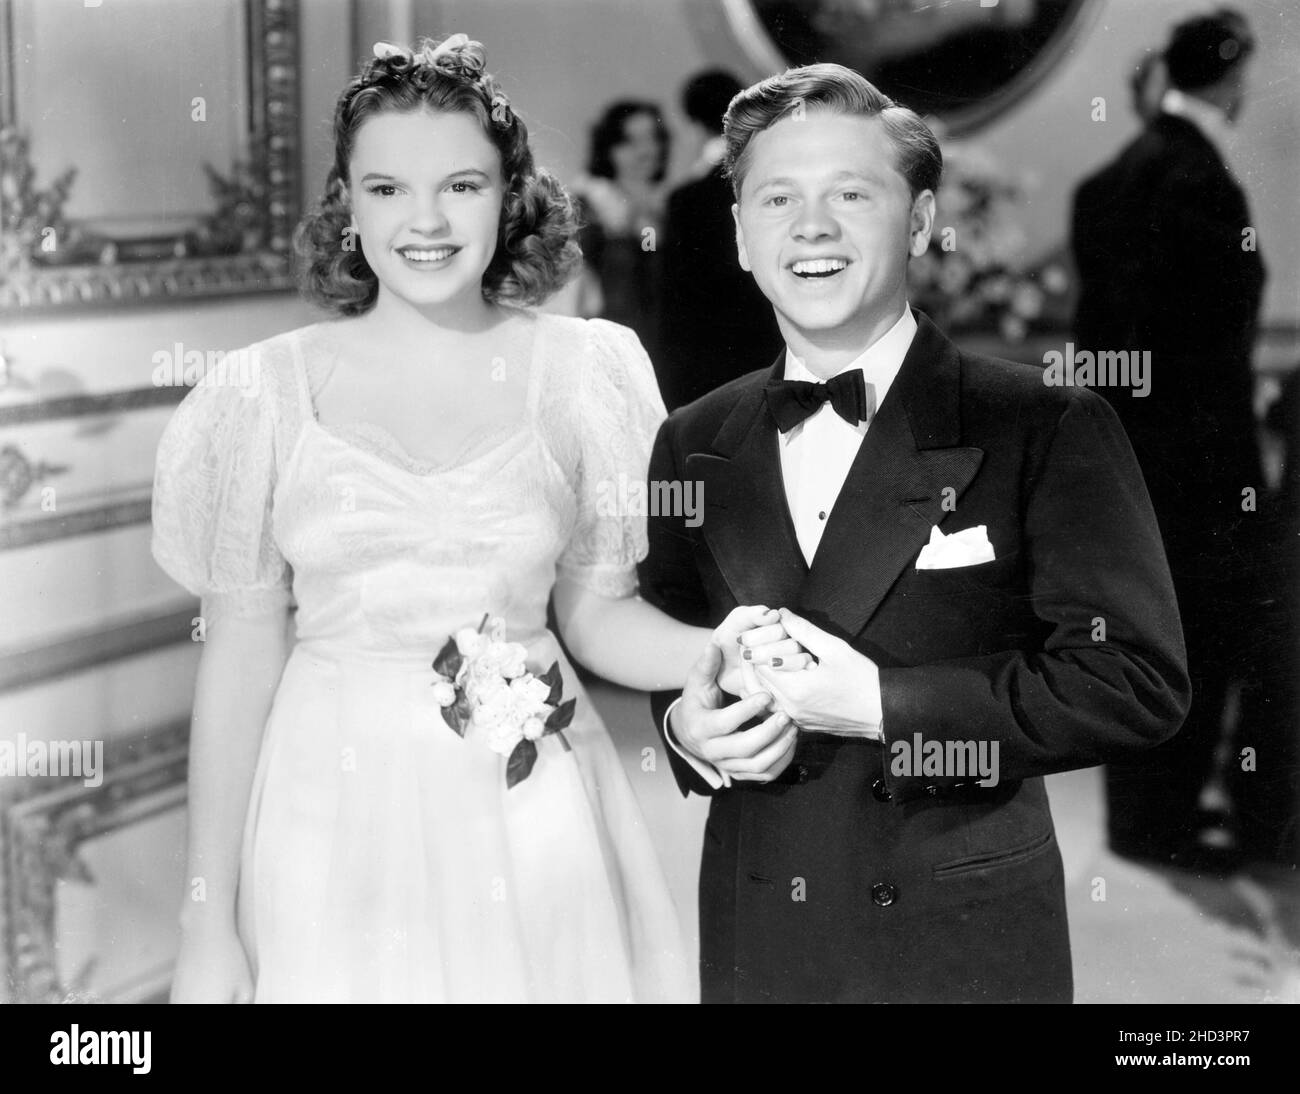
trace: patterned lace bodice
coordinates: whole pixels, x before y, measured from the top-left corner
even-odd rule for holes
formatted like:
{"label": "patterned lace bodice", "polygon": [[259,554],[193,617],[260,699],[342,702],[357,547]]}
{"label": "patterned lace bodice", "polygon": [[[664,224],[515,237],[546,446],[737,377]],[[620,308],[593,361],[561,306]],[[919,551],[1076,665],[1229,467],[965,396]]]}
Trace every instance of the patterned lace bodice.
{"label": "patterned lace bodice", "polygon": [[550,588],[560,573],[607,596],[629,596],[635,591],[635,566],[646,550],[644,515],[619,512],[620,482],[644,480],[652,441],[665,413],[649,362],[631,330],[606,322],[527,313],[536,325],[523,419],[468,440],[455,457],[436,465],[414,459],[386,429],[365,422],[327,428],[316,420],[313,400],[339,351],[337,329],[327,321],[249,346],[253,382],[240,387],[204,382],[179,405],[159,445],[154,492],[154,557],[175,580],[205,600],[204,612],[231,611],[244,615],[283,610],[292,596],[298,605],[298,636],[373,650],[419,649],[490,610],[532,630],[541,625]]}

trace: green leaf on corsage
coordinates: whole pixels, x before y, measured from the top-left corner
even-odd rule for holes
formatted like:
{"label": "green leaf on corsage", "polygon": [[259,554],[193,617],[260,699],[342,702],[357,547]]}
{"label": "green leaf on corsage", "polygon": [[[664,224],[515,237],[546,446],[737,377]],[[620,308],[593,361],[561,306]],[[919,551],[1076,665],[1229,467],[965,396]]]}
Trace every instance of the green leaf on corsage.
{"label": "green leaf on corsage", "polygon": [[572,722],[577,700],[572,698],[560,704],[547,718],[545,724],[545,735],[557,733],[564,729]]}
{"label": "green leaf on corsage", "polygon": [[530,775],[537,758],[537,748],[534,741],[525,738],[520,740],[511,753],[508,760],[506,776],[508,789],[512,788]]}
{"label": "green leaf on corsage", "polygon": [[454,682],[462,663],[462,658],[454,637],[450,637],[446,642],[432,664],[432,668],[443,677]]}
{"label": "green leaf on corsage", "polygon": [[542,675],[538,679],[550,686],[550,691],[546,700],[547,705],[554,705],[558,703],[562,694],[562,678],[558,662],[553,662],[552,666]]}
{"label": "green leaf on corsage", "polygon": [[471,718],[470,702],[463,692],[458,691],[456,701],[451,706],[443,708],[442,712],[445,720],[452,730],[463,738]]}

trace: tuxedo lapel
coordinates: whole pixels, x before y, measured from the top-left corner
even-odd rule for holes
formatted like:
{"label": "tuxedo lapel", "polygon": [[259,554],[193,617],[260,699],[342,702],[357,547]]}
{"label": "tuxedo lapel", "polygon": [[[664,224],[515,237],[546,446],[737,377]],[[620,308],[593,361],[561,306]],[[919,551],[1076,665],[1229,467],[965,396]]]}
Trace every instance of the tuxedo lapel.
{"label": "tuxedo lapel", "polygon": [[792,603],[808,571],[799,546],[788,507],[779,456],[777,428],[762,391],[770,375],[783,375],[784,353],[770,372],[757,374],[732,409],[712,443],[716,455],[698,453],[687,456],[684,469],[687,480],[702,483],[704,514],[702,528],[704,537],[737,604],[763,604],[773,608]]}
{"label": "tuxedo lapel", "polygon": [[974,476],[984,456],[981,449],[960,446],[960,358],[957,350],[922,313],[916,313],[918,328],[902,366],[866,434],[831,513],[811,567],[798,592],[798,604],[813,622],[848,640],[859,635],[903,569],[912,562],[927,541],[932,527],[939,524]]}

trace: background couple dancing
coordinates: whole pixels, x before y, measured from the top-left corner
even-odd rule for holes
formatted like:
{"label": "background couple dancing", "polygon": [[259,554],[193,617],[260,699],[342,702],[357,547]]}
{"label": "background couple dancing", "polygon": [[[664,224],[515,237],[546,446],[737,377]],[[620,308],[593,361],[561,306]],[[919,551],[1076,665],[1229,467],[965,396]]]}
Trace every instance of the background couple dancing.
{"label": "background couple dancing", "polygon": [[[1061,865],[1041,776],[1114,759],[1168,738],[1186,711],[1188,687],[1174,594],[1142,479],[1115,415],[1090,391],[1045,387],[1038,370],[961,353],[906,300],[906,264],[928,246],[942,161],[933,133],[858,75],[833,64],[793,69],[738,94],[724,121],[740,261],[772,304],[787,352],[666,418],[649,359],[628,328],[531,310],[573,275],[580,260],[570,199],[533,161],[524,124],[485,67],[482,47],[460,35],[413,50],[382,43],[336,105],[336,156],[321,202],[297,233],[304,292],[333,318],[259,343],[259,390],[200,384],[177,410],[157,453],[154,556],[202,600],[208,631],[197,684],[191,751],[189,877],[204,879],[206,900],[186,902],[174,1000],[452,1001],[1069,1000],[1071,976]],[[602,723],[545,622],[550,597],[567,648],[595,674],[649,692],[682,790],[711,795],[700,887],[700,970],[687,968],[677,915],[632,790]],[[557,663],[574,715],[562,735],[537,738],[535,767],[512,787],[486,714],[457,733],[430,663],[447,642],[487,616],[504,620],[502,654],[473,681],[519,699],[521,717],[554,713],[525,675]],[[890,771],[888,745],[921,733],[926,740],[997,743],[999,780]],[[621,480],[702,483],[703,516],[611,514],[602,492]]]}

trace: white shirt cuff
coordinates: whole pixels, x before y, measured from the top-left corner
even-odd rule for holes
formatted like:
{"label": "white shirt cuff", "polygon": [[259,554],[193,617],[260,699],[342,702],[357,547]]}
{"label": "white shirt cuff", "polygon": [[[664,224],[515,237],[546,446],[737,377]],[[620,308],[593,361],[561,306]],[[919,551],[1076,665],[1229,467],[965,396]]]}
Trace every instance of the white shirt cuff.
{"label": "white shirt cuff", "polygon": [[666,710],[663,721],[663,735],[670,748],[691,766],[694,771],[714,790],[731,786],[731,777],[725,772],[721,772],[710,764],[685,751],[675,739],[671,731],[670,718],[672,711],[682,701],[680,696]]}

